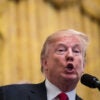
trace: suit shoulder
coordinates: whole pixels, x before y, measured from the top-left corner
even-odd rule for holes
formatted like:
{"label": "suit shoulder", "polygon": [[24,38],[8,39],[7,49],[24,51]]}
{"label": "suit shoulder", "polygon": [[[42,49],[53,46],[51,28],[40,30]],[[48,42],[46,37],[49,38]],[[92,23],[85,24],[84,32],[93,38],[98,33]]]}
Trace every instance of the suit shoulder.
{"label": "suit shoulder", "polygon": [[5,91],[11,91],[9,90],[14,91],[21,90],[19,91],[28,89],[33,86],[31,85],[33,84],[10,84],[12,85],[8,85],[0,86],[0,90]]}
{"label": "suit shoulder", "polygon": [[41,84],[43,87],[44,83],[32,84],[28,84],[30,83],[26,84],[12,84],[8,85],[0,86],[0,91],[1,89],[6,90],[14,90],[12,89],[16,90],[29,89],[34,88],[41,87]]}

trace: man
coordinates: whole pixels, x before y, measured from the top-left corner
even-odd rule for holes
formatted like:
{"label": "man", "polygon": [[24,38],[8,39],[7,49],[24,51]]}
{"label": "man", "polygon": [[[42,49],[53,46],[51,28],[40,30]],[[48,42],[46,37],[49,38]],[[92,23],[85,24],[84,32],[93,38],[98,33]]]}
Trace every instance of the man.
{"label": "man", "polygon": [[[77,85],[77,84],[81,77],[84,71],[85,64],[85,60],[86,50],[88,43],[88,37],[84,34],[80,32],[78,32],[74,30],[62,30],[60,31],[56,31],[58,32],[54,33],[48,37],[43,46],[41,53],[41,67],[43,74],[44,72],[45,78],[46,78],[44,82],[37,84],[28,84],[14,85],[4,86],[0,87],[0,100],[82,100],[76,93],[75,89]],[[61,99],[62,96],[59,95],[63,95],[63,98],[65,97],[64,96],[69,99],[66,99]]]}

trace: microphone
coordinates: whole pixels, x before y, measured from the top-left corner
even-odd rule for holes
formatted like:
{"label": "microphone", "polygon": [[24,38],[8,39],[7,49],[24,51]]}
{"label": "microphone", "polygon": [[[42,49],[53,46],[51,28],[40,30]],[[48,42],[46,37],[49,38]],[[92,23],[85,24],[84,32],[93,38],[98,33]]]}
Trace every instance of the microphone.
{"label": "microphone", "polygon": [[100,91],[100,81],[94,76],[87,74],[83,74],[80,81],[81,81],[81,83],[91,88],[98,88]]}

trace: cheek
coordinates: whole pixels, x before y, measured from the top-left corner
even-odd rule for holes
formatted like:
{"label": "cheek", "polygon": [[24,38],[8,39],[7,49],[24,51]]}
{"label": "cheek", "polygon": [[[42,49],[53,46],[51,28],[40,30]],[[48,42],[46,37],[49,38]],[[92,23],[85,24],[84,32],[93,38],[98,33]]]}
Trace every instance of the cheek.
{"label": "cheek", "polygon": [[84,71],[84,62],[82,58],[78,60],[78,69],[77,67],[78,72],[83,73]]}
{"label": "cheek", "polygon": [[47,63],[50,68],[54,68],[56,70],[60,70],[61,66],[63,66],[63,62],[64,64],[65,62],[64,56],[58,55],[56,53],[52,52],[52,54],[50,51],[49,55],[50,55],[47,60]]}
{"label": "cheek", "polygon": [[49,62],[50,60],[54,63],[57,64],[61,63],[61,62],[63,58],[61,55],[53,54],[52,57],[51,56]]}
{"label": "cheek", "polygon": [[57,57],[53,56],[55,57],[50,58],[48,64],[49,68],[48,66],[48,70],[55,71],[56,72],[60,72],[58,71],[62,68],[61,65],[62,67],[62,62],[61,58]]}
{"label": "cheek", "polygon": [[51,67],[52,66],[55,68],[59,68],[57,67],[61,66],[61,60],[57,58],[53,58],[52,61],[51,65],[52,63]]}
{"label": "cheek", "polygon": [[59,60],[60,59],[58,59],[53,56],[52,57],[49,56],[48,60],[47,58],[47,68],[49,69],[56,68],[57,64],[58,66]]}

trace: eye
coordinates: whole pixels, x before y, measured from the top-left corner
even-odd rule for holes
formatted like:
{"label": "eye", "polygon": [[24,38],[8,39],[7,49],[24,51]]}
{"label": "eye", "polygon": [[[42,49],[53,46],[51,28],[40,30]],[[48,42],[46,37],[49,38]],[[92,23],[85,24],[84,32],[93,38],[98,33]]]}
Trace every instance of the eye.
{"label": "eye", "polygon": [[66,50],[64,48],[60,48],[59,50],[58,48],[58,51],[62,51],[61,52]]}
{"label": "eye", "polygon": [[82,49],[80,45],[75,45],[74,47],[73,45],[72,51],[73,49],[73,53],[78,54],[80,54],[82,51]]}
{"label": "eye", "polygon": [[79,53],[81,51],[78,50],[74,50],[75,53]]}
{"label": "eye", "polygon": [[64,48],[58,48],[56,51],[57,54],[62,54],[67,50]]}
{"label": "eye", "polygon": [[63,48],[59,49],[56,51],[60,52],[64,52],[66,50]]}
{"label": "eye", "polygon": [[78,49],[74,49],[73,52],[75,53],[79,53],[82,52]]}

